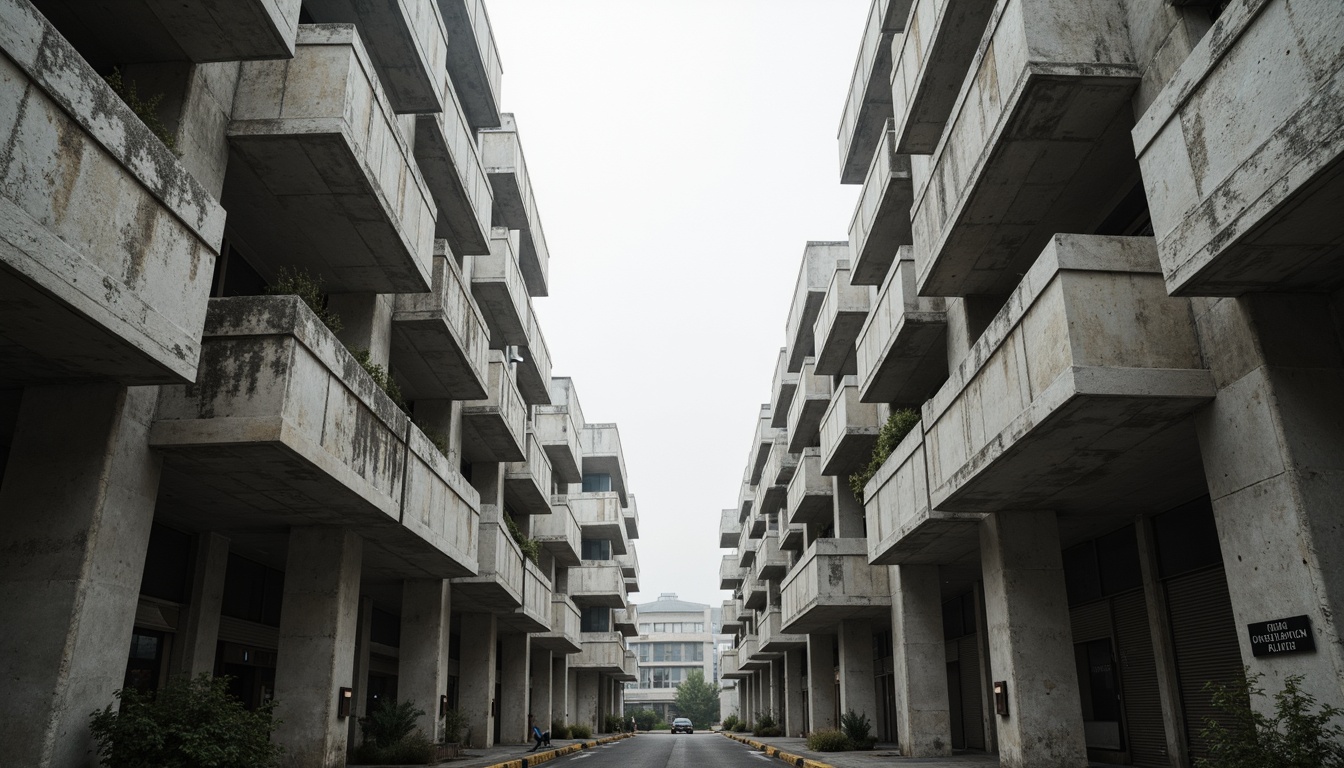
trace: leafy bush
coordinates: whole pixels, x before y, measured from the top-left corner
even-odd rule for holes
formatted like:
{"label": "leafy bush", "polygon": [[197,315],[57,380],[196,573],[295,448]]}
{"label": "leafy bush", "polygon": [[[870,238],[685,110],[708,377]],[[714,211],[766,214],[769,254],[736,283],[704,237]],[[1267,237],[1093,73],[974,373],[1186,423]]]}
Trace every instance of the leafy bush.
{"label": "leafy bush", "polygon": [[342,330],[343,324],[338,314],[328,309],[326,298],[322,291],[321,279],[310,275],[305,269],[298,269],[285,266],[279,269],[276,279],[267,289],[268,295],[293,295],[299,297],[328,329],[334,334]]}
{"label": "leafy bush", "polygon": [[460,743],[467,740],[465,737],[468,732],[467,728],[468,722],[466,714],[459,709],[451,709],[446,711],[444,718],[444,743]]}
{"label": "leafy bush", "polygon": [[553,739],[569,739],[571,736],[571,728],[562,721],[552,720],[550,731]]}
{"label": "leafy bush", "polygon": [[920,421],[920,413],[912,409],[898,409],[893,411],[880,432],[868,465],[862,470],[849,476],[849,485],[856,499],[862,502],[864,498],[864,488],[899,444]]}
{"label": "leafy bush", "polygon": [[623,729],[623,718],[617,715],[609,714],[604,716],[603,725],[603,732],[612,733],[621,732]]}
{"label": "leafy bush", "polygon": [[380,748],[390,747],[411,735],[415,730],[419,718],[425,715],[424,711],[416,707],[412,700],[398,701],[383,698],[375,704],[368,716],[358,719],[364,741]]}
{"label": "leafy bush", "polygon": [[877,739],[871,736],[871,723],[865,714],[860,714],[851,708],[841,716],[841,726],[844,733],[850,742],[853,749],[872,749]]}
{"label": "leafy bush", "polygon": [[436,747],[423,732],[417,730],[388,747],[379,747],[367,742],[358,745],[350,756],[350,763],[357,764],[427,765],[433,763],[436,757]]}
{"label": "leafy bush", "polygon": [[403,411],[407,410],[408,406],[394,378],[382,366],[372,362],[370,351],[366,349],[351,350],[352,355],[373,380],[378,387],[392,400],[393,404]]}
{"label": "leafy bush", "polygon": [[1251,706],[1252,697],[1264,697],[1266,692],[1259,686],[1260,674],[1249,675],[1232,685],[1208,683],[1204,688],[1211,693],[1213,705],[1224,713],[1219,719],[1208,718],[1201,734],[1209,743],[1209,757],[1196,759],[1196,768],[1344,768],[1344,729],[1336,723],[1344,711],[1327,703],[1315,712],[1315,698],[1299,688],[1304,676],[1292,675],[1285,678],[1283,690],[1274,695],[1274,711],[1272,717],[1256,711]]}
{"label": "leafy bush", "polygon": [[135,81],[125,82],[120,69],[114,69],[112,73],[104,78],[107,83],[116,94],[160,141],[171,151],[177,154],[175,140],[173,136],[158,116],[158,108],[163,98],[163,94],[157,94],[145,101],[140,100]]}
{"label": "leafy bush", "polygon": [[728,717],[724,718],[721,724],[722,730],[726,732],[730,732],[734,730],[740,722],[736,715],[729,715]]}
{"label": "leafy bush", "polygon": [[632,713],[637,729],[647,731],[652,730],[654,726],[658,721],[657,713],[649,709],[646,708],[637,710]]}
{"label": "leafy bush", "polygon": [[807,739],[807,748],[812,751],[823,752],[835,752],[846,751],[852,748],[848,738],[841,730],[820,730],[810,734]]}
{"label": "leafy bush", "polygon": [[[524,536],[511,516],[505,513],[503,517],[510,535],[518,544],[524,556],[539,566],[540,544],[536,540]],[[620,718],[616,716],[607,716],[613,717],[619,722]]]}
{"label": "leafy bush", "polygon": [[274,716],[275,701],[268,702],[249,712],[239,700],[229,695],[227,677],[216,678],[203,674],[195,679],[175,678],[157,693],[144,693],[127,688],[113,694],[121,701],[118,712],[110,705],[91,714],[91,730],[98,744],[98,754],[105,768],[271,768],[279,764],[282,749],[270,741],[271,732],[279,722]]}
{"label": "leafy bush", "polygon": [[670,725],[666,722],[662,720],[657,720],[649,730],[670,730]]}
{"label": "leafy bush", "polygon": [[445,433],[434,431],[424,431],[424,435],[433,445],[438,452],[445,458],[449,458],[450,452],[450,447],[449,438]]}
{"label": "leafy bush", "polygon": [[770,712],[757,713],[753,734],[762,737],[774,737],[782,735],[782,729],[780,728]]}
{"label": "leafy bush", "polygon": [[571,738],[584,740],[592,738],[592,731],[591,727],[585,724],[574,724],[569,727]]}

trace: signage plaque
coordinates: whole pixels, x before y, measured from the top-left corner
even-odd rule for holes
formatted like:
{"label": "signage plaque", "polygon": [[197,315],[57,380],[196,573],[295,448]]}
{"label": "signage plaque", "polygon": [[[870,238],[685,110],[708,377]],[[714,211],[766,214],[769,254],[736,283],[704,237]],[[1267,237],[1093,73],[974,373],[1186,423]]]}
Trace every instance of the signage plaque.
{"label": "signage plaque", "polygon": [[1247,624],[1253,656],[1257,657],[1288,653],[1316,651],[1309,617],[1305,615]]}

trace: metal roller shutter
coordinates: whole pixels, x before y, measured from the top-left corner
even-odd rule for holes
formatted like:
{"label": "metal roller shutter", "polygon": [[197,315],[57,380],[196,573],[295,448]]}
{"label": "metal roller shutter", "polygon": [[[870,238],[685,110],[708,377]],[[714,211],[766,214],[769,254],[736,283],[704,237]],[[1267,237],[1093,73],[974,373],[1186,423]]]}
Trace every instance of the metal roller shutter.
{"label": "metal roller shutter", "polygon": [[278,649],[278,629],[264,625],[227,616],[221,616],[218,639],[223,642],[230,642],[238,644],[273,650]]}
{"label": "metal roller shutter", "polygon": [[985,749],[985,740],[980,668],[976,634],[961,637],[957,642],[960,671],[961,695],[966,748],[981,750]]}
{"label": "metal roller shutter", "polygon": [[1095,640],[1112,638],[1111,618],[1108,601],[1104,600],[1071,608],[1070,613],[1073,644]]}
{"label": "metal roller shutter", "polygon": [[1164,767],[1170,765],[1166,753],[1166,737],[1151,636],[1144,594],[1140,589],[1115,596],[1112,602],[1115,632],[1118,646],[1123,701],[1128,730],[1128,746],[1133,766]]}
{"label": "metal roller shutter", "polygon": [[1166,581],[1169,616],[1191,760],[1207,756],[1206,742],[1200,735],[1207,719],[1217,714],[1204,687],[1209,681],[1228,683],[1240,678],[1243,672],[1236,627],[1223,568],[1219,566],[1174,577]]}

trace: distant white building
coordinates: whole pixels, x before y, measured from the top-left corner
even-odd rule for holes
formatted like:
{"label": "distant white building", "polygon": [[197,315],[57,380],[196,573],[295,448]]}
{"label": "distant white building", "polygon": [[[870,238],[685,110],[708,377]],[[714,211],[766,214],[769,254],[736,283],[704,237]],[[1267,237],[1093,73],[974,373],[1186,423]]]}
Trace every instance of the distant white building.
{"label": "distant white building", "polygon": [[696,670],[702,671],[706,681],[717,683],[717,672],[715,634],[718,629],[717,610],[705,604],[679,600],[675,593],[662,593],[655,602],[638,605],[638,636],[630,638],[626,643],[636,655],[638,662],[638,680],[626,684],[624,700],[626,714],[641,709],[652,709],[666,722],[677,715],[675,704],[677,686]]}

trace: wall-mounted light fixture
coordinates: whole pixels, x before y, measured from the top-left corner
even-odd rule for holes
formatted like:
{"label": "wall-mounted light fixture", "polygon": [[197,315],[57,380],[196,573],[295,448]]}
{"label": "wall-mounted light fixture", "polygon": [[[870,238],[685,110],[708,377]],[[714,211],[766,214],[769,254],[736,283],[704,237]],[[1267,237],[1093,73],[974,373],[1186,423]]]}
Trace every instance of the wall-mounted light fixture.
{"label": "wall-mounted light fixture", "polygon": [[441,694],[439,701],[439,717],[442,718],[446,716],[448,709],[448,698],[446,694]]}
{"label": "wall-mounted light fixture", "polygon": [[997,715],[1006,716],[1009,714],[1007,690],[1007,681],[997,681],[993,683],[993,690],[995,707]]}
{"label": "wall-mounted light fixture", "polygon": [[352,688],[346,687],[340,687],[338,695],[338,717],[342,718],[346,718],[350,717],[353,698],[353,693]]}

